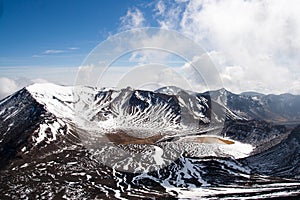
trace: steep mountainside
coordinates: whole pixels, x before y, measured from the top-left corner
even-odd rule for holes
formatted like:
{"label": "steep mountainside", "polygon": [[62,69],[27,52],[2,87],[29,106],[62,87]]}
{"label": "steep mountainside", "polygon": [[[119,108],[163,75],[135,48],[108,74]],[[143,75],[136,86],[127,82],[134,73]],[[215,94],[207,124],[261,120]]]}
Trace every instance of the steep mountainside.
{"label": "steep mountainside", "polygon": [[243,161],[248,165],[256,172],[267,175],[272,176],[291,178],[295,178],[300,179],[300,126],[298,126],[293,130],[291,132],[287,138],[280,143],[263,152],[259,154],[248,157]]}
{"label": "steep mountainside", "polygon": [[300,167],[299,156],[299,126],[295,129],[260,120],[265,117],[269,121],[278,122],[292,120],[294,124],[298,119],[298,96],[278,96],[253,94],[235,95],[223,89],[218,91],[203,93],[197,93],[174,87],[166,87],[153,92],[126,88],[121,90],[107,89],[98,89],[84,86],[68,87],[51,84],[35,84],[19,91],[0,102],[0,199],[11,198],[16,199],[39,198],[55,199],[70,198],[76,199],[113,198],[139,199],[160,198],[221,198],[238,199],[243,197],[252,198],[298,196],[300,192],[299,171]]}

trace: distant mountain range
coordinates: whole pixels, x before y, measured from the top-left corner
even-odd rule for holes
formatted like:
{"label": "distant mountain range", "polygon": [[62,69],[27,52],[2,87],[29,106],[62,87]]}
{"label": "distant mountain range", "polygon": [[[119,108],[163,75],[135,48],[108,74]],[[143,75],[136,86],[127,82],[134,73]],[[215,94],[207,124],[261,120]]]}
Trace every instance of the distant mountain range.
{"label": "distant mountain range", "polygon": [[45,84],[35,84],[25,88],[0,101],[0,198],[80,198],[126,198],[130,199],[153,198],[200,198],[283,197],[300,196],[300,96],[288,94],[276,95],[268,95],[253,93],[234,94],[224,89],[200,93],[184,90],[173,86],[161,88],[155,91],[136,90],[131,88],[125,88],[120,90],[79,86],[62,86],[49,83]]}

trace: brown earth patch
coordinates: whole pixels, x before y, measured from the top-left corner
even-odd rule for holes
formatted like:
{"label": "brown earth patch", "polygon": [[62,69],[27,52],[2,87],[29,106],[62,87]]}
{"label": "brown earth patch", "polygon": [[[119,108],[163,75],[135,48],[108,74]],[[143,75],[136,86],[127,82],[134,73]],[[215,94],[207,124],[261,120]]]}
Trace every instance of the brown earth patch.
{"label": "brown earth patch", "polygon": [[216,143],[219,144],[225,144],[229,145],[234,144],[234,141],[227,140],[223,138],[214,137],[210,136],[206,136],[208,137],[198,137],[193,139],[193,141],[195,141],[201,143],[216,144]]}
{"label": "brown earth patch", "polygon": [[122,131],[120,131],[113,133],[109,133],[105,134],[109,141],[114,142],[112,143],[123,144],[156,144],[154,143],[163,137],[164,136],[160,135],[155,135],[150,137],[144,138],[140,138],[132,136]]}

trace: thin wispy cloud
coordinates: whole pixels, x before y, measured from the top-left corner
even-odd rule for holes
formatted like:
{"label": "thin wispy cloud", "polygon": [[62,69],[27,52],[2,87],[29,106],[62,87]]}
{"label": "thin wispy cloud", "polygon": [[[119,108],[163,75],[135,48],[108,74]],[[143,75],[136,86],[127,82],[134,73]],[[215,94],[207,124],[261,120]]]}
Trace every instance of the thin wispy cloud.
{"label": "thin wispy cloud", "polygon": [[31,56],[34,58],[39,58],[44,56],[41,55],[35,54]]}
{"label": "thin wispy cloud", "polygon": [[45,51],[41,53],[44,54],[48,55],[51,54],[58,54],[66,52],[65,50],[50,49],[47,49],[49,50],[45,50]]}
{"label": "thin wispy cloud", "polygon": [[127,11],[126,15],[120,18],[121,23],[120,24],[120,28],[119,28],[121,31],[128,30],[135,28],[140,28],[145,26],[145,21],[144,15],[142,12],[142,11],[137,8],[129,8]]}
{"label": "thin wispy cloud", "polygon": [[75,50],[79,50],[79,48],[77,47],[69,47],[68,50],[74,51]]}
{"label": "thin wispy cloud", "polygon": [[79,47],[68,47],[70,48],[62,49],[48,49],[38,54],[35,54],[31,57],[36,58],[43,57],[49,55],[59,55],[64,54],[73,53],[80,49]]}

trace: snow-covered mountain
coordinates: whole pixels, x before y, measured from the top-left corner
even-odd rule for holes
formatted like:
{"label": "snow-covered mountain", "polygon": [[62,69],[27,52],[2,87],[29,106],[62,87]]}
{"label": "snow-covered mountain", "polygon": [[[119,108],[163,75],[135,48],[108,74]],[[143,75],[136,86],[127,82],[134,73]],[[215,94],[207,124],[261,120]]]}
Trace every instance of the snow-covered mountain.
{"label": "snow-covered mountain", "polygon": [[[299,120],[299,96],[287,95],[233,94],[223,89],[217,91],[198,93],[174,87],[167,87],[154,91],[146,91],[127,88],[120,90],[80,86],[68,87],[48,83],[31,85],[0,101],[0,180],[1,184],[0,197],[23,198],[134,198],[216,198],[220,197],[237,198],[245,196],[256,198],[263,197],[296,196],[300,193],[299,172],[300,163],[295,159],[288,165],[279,165],[280,160],[287,160],[290,156],[299,154],[298,131],[294,126]],[[286,155],[278,158],[281,152]],[[274,173],[276,166],[281,168]],[[288,122],[292,123],[285,127]]]}

